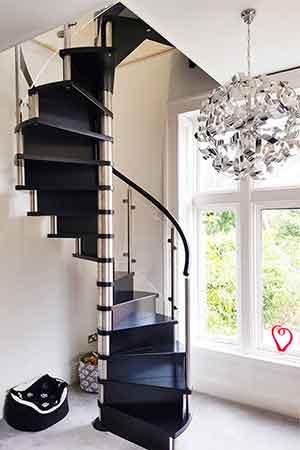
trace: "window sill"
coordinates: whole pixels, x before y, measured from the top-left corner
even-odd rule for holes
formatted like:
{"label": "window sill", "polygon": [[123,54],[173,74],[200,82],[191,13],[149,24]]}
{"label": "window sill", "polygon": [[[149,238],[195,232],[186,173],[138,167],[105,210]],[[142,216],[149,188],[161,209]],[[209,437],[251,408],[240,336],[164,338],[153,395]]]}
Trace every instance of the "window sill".
{"label": "window sill", "polygon": [[246,360],[251,360],[266,363],[271,365],[292,367],[293,368],[300,368],[300,354],[295,355],[281,354],[270,351],[258,349],[247,353],[242,351],[238,345],[233,343],[219,343],[207,342],[203,343],[197,342],[193,347],[194,350],[198,350],[219,353],[224,355],[228,355],[228,357],[239,357]]}

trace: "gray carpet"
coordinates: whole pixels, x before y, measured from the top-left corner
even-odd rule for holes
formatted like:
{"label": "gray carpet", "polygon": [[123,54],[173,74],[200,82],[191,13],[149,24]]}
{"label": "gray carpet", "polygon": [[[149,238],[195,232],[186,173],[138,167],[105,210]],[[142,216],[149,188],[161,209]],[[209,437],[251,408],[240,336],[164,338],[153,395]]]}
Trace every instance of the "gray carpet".
{"label": "gray carpet", "polygon": [[[200,394],[193,394],[193,421],[191,427],[177,442],[176,450],[193,450],[197,449],[210,450],[248,450],[298,450],[300,446],[300,427],[298,422],[268,413],[226,402]],[[24,433],[13,430],[5,422],[0,422],[0,450],[136,450],[141,448],[108,433],[98,433],[89,425],[96,414],[96,405],[95,396],[82,393],[77,389],[73,389],[70,396],[71,411],[66,419],[50,429],[39,433]]]}

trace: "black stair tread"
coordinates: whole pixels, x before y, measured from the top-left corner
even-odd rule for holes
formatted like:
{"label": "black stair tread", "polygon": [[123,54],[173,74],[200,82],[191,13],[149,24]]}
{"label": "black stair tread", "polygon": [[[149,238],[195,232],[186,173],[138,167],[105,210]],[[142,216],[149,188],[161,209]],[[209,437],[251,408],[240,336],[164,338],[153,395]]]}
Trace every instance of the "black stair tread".
{"label": "black stair tread", "polygon": [[89,130],[85,130],[66,126],[62,123],[58,122],[53,122],[42,120],[38,118],[33,118],[25,121],[16,127],[16,131],[38,127],[54,128],[63,132],[68,133],[77,134],[83,136],[85,136],[97,141],[113,141],[112,137],[102,134],[93,132]]}
{"label": "black stair tread", "polygon": [[166,316],[158,313],[148,312],[136,312],[131,314],[118,323],[117,327],[112,331],[123,331],[128,329],[145,327],[148,326],[157,326],[172,323],[176,324],[178,322],[175,320],[173,320]]}
{"label": "black stair tread", "polygon": [[99,258],[91,256],[83,255],[80,254],[80,255],[74,253],[71,255],[75,258],[79,259],[86,260],[94,262],[98,262],[99,260]]}
{"label": "black stair tread", "polygon": [[[166,376],[148,377],[146,376],[142,377],[138,375],[135,376],[133,375],[126,377],[120,377],[110,378],[109,381],[111,382],[125,384],[143,385],[144,386],[155,387],[163,389],[169,389],[186,393],[190,393],[186,386],[185,382],[185,378],[182,374],[181,376],[174,374],[174,376]],[[105,383],[105,380],[100,380],[99,379],[100,383]]]}
{"label": "black stair tread", "polygon": [[[74,258],[91,261],[94,262],[99,262],[99,258],[94,256],[90,256],[86,255],[78,254],[73,253],[72,255]],[[123,277],[123,272],[115,272],[115,280]],[[97,237],[97,234],[89,233],[80,233],[80,236],[75,236],[76,237],[74,238],[79,237],[86,235],[93,236]],[[52,235],[49,237],[58,237],[58,235]],[[74,236],[74,234],[73,232],[72,236],[61,236],[64,237],[70,237]],[[124,272],[125,275],[128,276],[128,272]]]}
{"label": "black stair tread", "polygon": [[63,191],[88,191],[92,192],[99,191],[99,187],[95,187],[95,188],[89,186],[71,185],[64,186],[58,187],[54,185],[41,187],[36,185],[31,185],[27,184],[25,185],[17,185],[16,184],[15,189],[19,191],[25,190],[48,191],[58,191],[56,192]]}
{"label": "black stair tread", "polygon": [[114,276],[115,279],[119,279],[127,277],[130,275],[134,274],[132,273],[128,273],[128,271],[115,271]]}
{"label": "black stair tread", "polygon": [[[158,427],[161,430],[165,431],[170,437],[175,438],[179,437],[187,428],[191,421],[191,415],[187,415],[183,418],[174,417],[170,416],[168,417],[164,412],[162,408],[161,414],[157,414],[154,410],[151,415],[140,415],[139,417],[143,418],[146,422]],[[133,415],[133,413],[130,414]]]}
{"label": "black stair tread", "polygon": [[69,232],[53,234],[49,233],[47,236],[48,238],[55,239],[60,239],[58,238],[65,239],[74,239],[83,237],[88,236],[92,236],[97,238],[100,235],[96,233],[87,232],[81,231],[83,232]]}
{"label": "black stair tread", "polygon": [[158,293],[142,291],[133,291],[132,293],[127,291],[118,291],[118,304],[114,304],[113,307],[117,308],[124,305],[124,304],[133,302],[141,300],[148,298],[158,297]]}
{"label": "black stair tread", "polygon": [[52,216],[71,217],[82,217],[80,216],[90,217],[98,215],[98,211],[96,209],[94,213],[89,211],[89,212],[82,211],[82,213],[76,212],[76,213],[61,211],[56,211],[32,212],[27,212],[27,216],[37,217],[42,216]]}
{"label": "black stair tread", "polygon": [[[95,262],[99,262],[99,258],[92,256],[85,255],[79,254],[79,255],[74,253],[72,256],[79,259],[87,260]],[[87,235],[89,236],[93,236],[97,237],[99,235],[95,233],[86,233],[82,232],[81,234],[80,232],[80,236],[76,236],[74,237],[79,237]],[[123,273],[123,272],[115,272],[115,280],[123,277]],[[127,276],[128,276],[128,272],[124,272]],[[65,236],[68,237],[72,237],[70,236]],[[74,233],[71,234],[74,235]],[[66,234],[68,233],[63,233]],[[122,275],[120,275],[121,273]]]}
{"label": "black stair tread", "polygon": [[100,57],[105,57],[115,51],[112,47],[105,47],[85,46],[87,47],[81,46],[83,47],[72,47],[60,50],[60,56],[63,57],[66,55],[73,54],[79,54],[92,53],[96,54]]}
{"label": "black stair tread", "polygon": [[56,157],[58,156],[53,157],[45,155],[38,155],[24,154],[19,153],[17,154],[16,155],[17,159],[25,160],[29,160],[45,162],[73,164],[84,165],[100,166],[103,162],[99,160],[86,160],[76,159],[61,157]]}
{"label": "black stair tread", "polygon": [[107,108],[97,99],[78,84],[71,80],[67,80],[63,81],[60,81],[46,84],[31,88],[29,91],[29,96],[36,93],[54,90],[58,88],[70,88],[74,90],[78,93],[82,95],[82,96],[105,114],[113,118],[113,113]]}
{"label": "black stair tread", "polygon": [[162,404],[159,409],[155,405],[148,404],[147,407],[128,406],[120,405],[109,406],[110,408],[117,409],[123,413],[141,420],[154,426],[158,428],[162,432],[166,433],[169,437],[176,438],[180,436],[187,428],[191,421],[191,415],[186,413],[185,417],[179,417],[175,412],[170,410],[170,404],[165,407]]}
{"label": "black stair tread", "polygon": [[143,347],[133,349],[115,353],[111,357],[117,356],[126,355],[124,356],[149,355],[164,355],[181,354],[185,354],[185,350],[184,345],[178,341],[168,344],[163,344],[153,346]]}

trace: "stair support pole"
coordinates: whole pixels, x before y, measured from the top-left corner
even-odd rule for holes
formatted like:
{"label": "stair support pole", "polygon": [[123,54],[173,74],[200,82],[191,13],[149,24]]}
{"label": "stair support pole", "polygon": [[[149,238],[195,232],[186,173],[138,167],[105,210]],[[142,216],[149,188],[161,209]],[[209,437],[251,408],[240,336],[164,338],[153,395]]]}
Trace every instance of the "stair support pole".
{"label": "stair support pole", "polygon": [[57,216],[50,216],[50,234],[56,235],[58,230],[57,229]]}
{"label": "stair support pole", "polygon": [[29,111],[29,118],[35,118],[39,117],[39,97],[37,93],[36,92],[33,94],[29,95],[28,103]]}
{"label": "stair support pole", "polygon": [[[94,423],[94,427],[103,431],[102,418],[102,410],[101,406],[104,402],[105,398],[105,387],[101,382],[101,380],[107,380],[108,374],[108,363],[107,359],[110,355],[110,334],[113,324],[112,317],[114,274],[113,253],[113,200],[112,196],[113,182],[113,173],[112,169],[113,157],[113,151],[112,142],[108,141],[99,143],[98,158],[102,161],[106,161],[104,165],[99,166],[98,173],[98,182],[100,188],[98,192],[98,210],[102,212],[98,214],[98,234],[102,236],[97,239],[97,255],[99,259],[97,265],[98,305],[98,374],[100,381],[98,391],[99,416]],[[112,93],[110,88],[112,74],[109,70],[104,76],[104,89],[102,95],[102,101],[104,106],[112,111]],[[113,136],[113,128],[112,117],[105,114],[101,118],[101,128],[100,132],[109,136]],[[108,21],[105,25],[105,39],[103,44],[107,47],[111,47],[112,43],[112,24]]]}
{"label": "stair support pole", "polygon": [[169,450],[175,450],[176,448],[175,443],[175,439],[170,437],[169,440]]}
{"label": "stair support pole", "polygon": [[81,254],[81,238],[76,238],[75,241],[75,255],[80,256]]}
{"label": "stair support pole", "polygon": [[29,190],[30,206],[30,210],[32,213],[36,213],[38,211],[38,207],[37,192],[36,190],[31,190],[30,192]]}
{"label": "stair support pole", "polygon": [[128,274],[132,273],[133,271],[133,264],[136,263],[136,259],[132,257],[133,253],[133,248],[132,244],[133,240],[133,216],[132,212],[136,208],[134,204],[133,206],[132,193],[132,189],[128,187],[127,194],[127,198],[122,201],[127,205],[127,251],[123,253],[123,256],[127,257],[127,268]]}
{"label": "stair support pole", "polygon": [[[17,126],[21,123],[22,119],[22,114],[21,109],[22,103],[20,91],[20,71],[21,45],[15,45],[15,86],[16,108],[16,124]],[[24,187],[25,181],[24,164],[24,160],[20,159],[16,160],[17,170],[17,184]],[[24,152],[23,138],[23,134],[21,130],[16,132],[17,154],[23,154]]]}
{"label": "stair support pole", "polygon": [[191,315],[190,292],[190,279],[188,275],[185,279],[185,333],[186,367],[186,384],[188,389],[191,390],[191,333]]}
{"label": "stair support pole", "polygon": [[177,248],[175,245],[175,230],[173,226],[171,229],[171,235],[169,239],[168,238],[168,242],[170,245],[170,296],[168,299],[170,303],[171,309],[171,317],[173,321],[175,318],[175,314],[177,310],[177,307],[175,301],[175,282],[176,278],[175,269],[175,250],[176,252]]}
{"label": "stair support pole", "polygon": [[[28,102],[29,113],[29,117],[30,119],[39,117],[39,98],[37,93],[36,93],[29,95]],[[35,190],[31,190],[29,194],[30,196],[30,211],[33,212],[37,212],[38,208],[37,206],[38,198],[37,191]]]}
{"label": "stair support pole", "polygon": [[[71,55],[65,55],[63,59],[63,76],[64,80],[71,80]],[[64,48],[66,49],[71,47],[71,26],[70,24],[66,24],[65,26],[64,24]]]}

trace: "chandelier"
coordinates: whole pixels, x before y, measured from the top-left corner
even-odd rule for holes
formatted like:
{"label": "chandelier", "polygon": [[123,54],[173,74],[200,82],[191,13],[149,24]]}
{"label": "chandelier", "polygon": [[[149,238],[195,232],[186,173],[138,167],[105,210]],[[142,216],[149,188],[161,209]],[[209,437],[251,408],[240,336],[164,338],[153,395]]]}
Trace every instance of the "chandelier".
{"label": "chandelier", "polygon": [[247,9],[242,12],[241,17],[248,27],[248,43],[247,56],[248,70],[247,74],[240,73],[234,76],[230,82],[213,90],[200,111],[198,119],[199,125],[195,136],[198,142],[199,149],[204,159],[212,161],[212,165],[216,171],[227,174],[238,180],[248,176],[254,179],[265,179],[267,172],[272,172],[276,165],[284,162],[290,157],[299,153],[300,119],[300,98],[297,92],[284,81],[270,81],[264,76],[251,77],[251,25],[256,15],[255,9]]}

